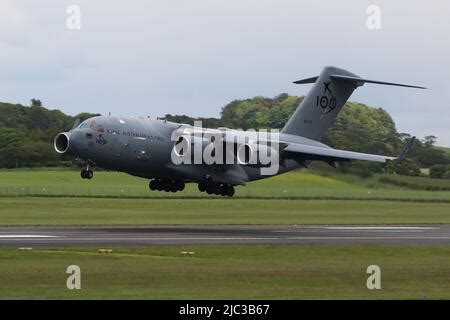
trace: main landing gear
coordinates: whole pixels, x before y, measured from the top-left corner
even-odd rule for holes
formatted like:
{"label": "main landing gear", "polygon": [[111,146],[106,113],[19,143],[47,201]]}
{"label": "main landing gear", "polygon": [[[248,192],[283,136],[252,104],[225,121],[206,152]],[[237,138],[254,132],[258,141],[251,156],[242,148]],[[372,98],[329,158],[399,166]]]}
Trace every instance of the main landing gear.
{"label": "main landing gear", "polygon": [[209,193],[207,194],[212,194],[232,197],[235,193],[234,185],[218,183],[207,182],[199,182],[198,187],[199,191]]}
{"label": "main landing gear", "polygon": [[87,166],[85,170],[84,168],[80,173],[82,179],[92,179],[94,175],[92,170],[89,169],[89,166]]}
{"label": "main landing gear", "polygon": [[[210,182],[199,182],[198,187],[199,191],[209,193],[207,194],[212,194],[232,197],[235,193],[234,185],[218,183]],[[185,183],[181,181],[177,180],[154,179],[149,182],[149,188],[154,191],[156,190],[160,191],[171,192],[183,191],[185,187]]]}
{"label": "main landing gear", "polygon": [[185,183],[181,181],[173,180],[155,179],[150,181],[149,185],[150,189],[154,191],[155,190],[168,192],[172,192],[174,193],[178,191],[183,191],[185,187]]}

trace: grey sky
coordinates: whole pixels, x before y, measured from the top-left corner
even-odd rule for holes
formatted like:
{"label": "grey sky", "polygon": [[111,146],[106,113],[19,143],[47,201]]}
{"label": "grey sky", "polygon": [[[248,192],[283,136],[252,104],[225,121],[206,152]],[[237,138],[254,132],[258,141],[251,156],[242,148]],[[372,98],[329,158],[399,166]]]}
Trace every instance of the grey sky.
{"label": "grey sky", "polygon": [[[46,106],[74,114],[85,111],[116,114],[161,116],[167,113],[197,116],[218,116],[221,107],[234,99],[259,95],[271,97],[282,92],[304,95],[310,87],[291,84],[296,79],[317,75],[324,65],[337,65],[366,78],[423,85],[429,87],[428,91],[370,85],[360,88],[350,99],[386,109],[393,117],[399,130],[423,137],[428,134],[438,135],[438,144],[450,146],[450,40],[450,2],[445,0],[429,2],[413,0],[381,1],[350,0],[342,1],[256,0],[133,0],[123,1],[89,0],[0,0],[0,101],[28,104],[31,97],[40,98]],[[68,30],[66,26],[66,8],[73,3],[81,8],[81,30]],[[366,8],[373,4],[380,6],[382,15],[381,30],[368,30]]]}

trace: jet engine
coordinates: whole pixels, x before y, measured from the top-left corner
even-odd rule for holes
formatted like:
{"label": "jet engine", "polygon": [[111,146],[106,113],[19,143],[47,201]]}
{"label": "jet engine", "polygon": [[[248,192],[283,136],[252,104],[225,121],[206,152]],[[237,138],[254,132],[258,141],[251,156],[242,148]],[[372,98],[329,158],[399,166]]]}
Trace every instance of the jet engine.
{"label": "jet engine", "polygon": [[237,146],[236,157],[238,164],[251,166],[252,167],[263,167],[269,165],[271,161],[279,161],[279,152],[273,147],[261,144],[244,143]]}
{"label": "jet engine", "polygon": [[66,132],[62,132],[62,133],[57,134],[54,140],[54,148],[58,153],[62,154],[66,153],[69,149],[70,139],[69,141],[70,133]]}

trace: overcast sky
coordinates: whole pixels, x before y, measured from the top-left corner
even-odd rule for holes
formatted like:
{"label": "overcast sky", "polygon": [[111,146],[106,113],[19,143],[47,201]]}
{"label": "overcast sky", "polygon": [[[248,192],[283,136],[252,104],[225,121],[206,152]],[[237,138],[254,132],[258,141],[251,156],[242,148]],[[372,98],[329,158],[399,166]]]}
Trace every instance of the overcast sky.
{"label": "overcast sky", "polygon": [[[450,1],[388,0],[301,1],[297,0],[133,0],[111,2],[104,0],[0,0],[0,101],[26,104],[33,97],[41,99],[45,106],[73,115],[87,111],[108,114],[161,116],[167,113],[218,117],[221,108],[233,99],[254,97],[258,95],[271,97],[282,92],[303,96],[311,86],[292,85],[293,80],[317,75],[324,65],[333,65],[347,69],[365,78],[422,85],[431,88],[427,91],[402,88],[366,85],[353,94],[350,100],[384,108],[392,115],[399,131],[422,137],[429,134],[438,135],[438,145],[450,146],[450,30]],[[368,30],[366,23],[369,16],[366,11],[371,4],[381,8],[381,30]],[[81,29],[67,29],[68,5],[77,5],[81,10]]]}

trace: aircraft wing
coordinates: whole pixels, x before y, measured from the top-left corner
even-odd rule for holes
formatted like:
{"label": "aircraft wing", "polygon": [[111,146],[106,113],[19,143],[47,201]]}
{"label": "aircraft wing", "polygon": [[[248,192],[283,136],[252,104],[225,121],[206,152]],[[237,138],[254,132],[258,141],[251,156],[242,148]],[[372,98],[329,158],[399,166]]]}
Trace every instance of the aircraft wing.
{"label": "aircraft wing", "polygon": [[404,160],[410,151],[415,140],[414,136],[407,144],[398,157],[385,156],[355,152],[330,148],[331,147],[323,147],[292,143],[287,145],[282,152],[295,159],[304,160],[319,160],[332,162],[337,161],[341,161],[362,160],[383,163],[389,160]]}
{"label": "aircraft wing", "polygon": [[303,160],[345,161],[356,160],[361,160],[384,163],[388,160],[394,160],[398,158],[392,157],[348,151],[330,148],[311,146],[307,145],[295,144],[289,144],[285,149],[284,147],[283,152],[291,155],[295,158],[299,158]]}
{"label": "aircraft wing", "polygon": [[[273,141],[269,136],[267,142],[276,143],[280,146],[280,150],[284,157],[293,159],[301,162],[306,161],[324,161],[329,163],[340,162],[344,162],[354,160],[360,160],[383,163],[389,160],[404,160],[410,151],[415,140],[413,136],[408,142],[399,156],[395,157],[371,154],[349,151],[336,149],[323,145],[313,145],[283,141]],[[202,132],[211,134],[213,133],[221,135],[221,139],[226,143],[238,145],[243,142],[237,143],[236,138],[241,132],[234,130],[229,131],[217,129],[207,129]]]}

